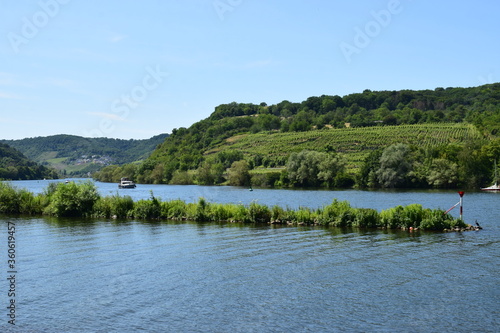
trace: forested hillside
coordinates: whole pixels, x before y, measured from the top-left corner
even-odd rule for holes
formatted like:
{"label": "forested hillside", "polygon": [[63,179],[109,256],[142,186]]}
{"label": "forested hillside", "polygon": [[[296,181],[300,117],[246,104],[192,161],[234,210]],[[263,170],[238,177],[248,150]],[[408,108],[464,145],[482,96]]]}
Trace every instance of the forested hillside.
{"label": "forested hillside", "polygon": [[0,180],[20,180],[41,179],[45,178],[50,179],[58,178],[57,172],[54,170],[38,164],[26,158],[22,153],[11,147],[5,144],[0,143]]}
{"label": "forested hillside", "polygon": [[78,136],[68,135],[57,135],[45,137],[41,137],[27,138],[19,140],[0,140],[0,141],[9,145],[20,151],[29,158],[39,163],[51,166],[56,168],[66,175],[77,176],[85,175],[89,172],[96,171],[107,165],[114,164],[123,164],[130,163],[146,159],[157,146],[165,140],[168,134],[161,134],[145,140],[128,140],[104,138],[86,138]]}
{"label": "forested hillside", "polygon": [[[102,180],[114,180],[123,175],[133,177],[140,182],[163,183],[233,184],[240,185],[252,183],[260,185],[303,186],[432,187],[482,186],[491,180],[493,161],[500,156],[498,136],[500,127],[500,83],[471,88],[439,88],[432,90],[371,91],[343,96],[327,96],[311,97],[300,103],[285,101],[274,105],[241,103],[222,104],[209,117],[186,128],[174,129],[172,135],[140,166],[109,167],[96,176]],[[420,138],[422,131],[439,139]],[[244,177],[233,177],[241,173],[249,175]],[[378,143],[368,138],[375,135]],[[306,153],[314,150],[322,155]],[[325,161],[323,168],[315,168]],[[281,170],[269,170],[270,166]],[[357,153],[357,160],[351,157]]]}

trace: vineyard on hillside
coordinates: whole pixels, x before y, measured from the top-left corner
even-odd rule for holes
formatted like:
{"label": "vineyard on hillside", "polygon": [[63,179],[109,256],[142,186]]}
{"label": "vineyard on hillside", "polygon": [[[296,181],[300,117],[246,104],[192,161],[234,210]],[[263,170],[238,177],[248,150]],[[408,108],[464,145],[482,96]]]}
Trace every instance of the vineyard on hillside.
{"label": "vineyard on hillside", "polygon": [[325,129],[313,131],[301,132],[243,134],[229,138],[213,149],[206,151],[204,155],[210,155],[221,151],[236,150],[243,152],[246,157],[261,156],[274,160],[283,165],[290,153],[305,150],[330,151],[344,154],[348,163],[347,167],[349,172],[354,172],[360,167],[364,159],[371,151],[397,143],[404,143],[421,147],[428,147],[449,144],[461,145],[473,141],[484,140],[481,134],[473,125],[461,123],[437,123],[435,124],[422,124],[391,126],[385,126],[333,129]]}

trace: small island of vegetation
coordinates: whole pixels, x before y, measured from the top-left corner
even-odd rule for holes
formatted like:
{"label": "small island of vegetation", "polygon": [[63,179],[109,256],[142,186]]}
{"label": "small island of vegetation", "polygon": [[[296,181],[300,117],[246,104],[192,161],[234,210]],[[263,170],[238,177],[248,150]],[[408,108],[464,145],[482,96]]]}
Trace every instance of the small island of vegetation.
{"label": "small island of vegetation", "polygon": [[463,220],[454,218],[443,210],[424,208],[418,204],[394,207],[380,212],[374,209],[353,207],[346,201],[333,200],[331,204],[315,209],[303,207],[295,210],[278,206],[270,207],[254,202],[249,205],[211,203],[201,197],[198,202],[190,203],[180,200],[163,201],[151,194],[151,198],[134,202],[130,196],[100,196],[94,183],[90,181],[78,183],[50,183],[43,193],[35,195],[27,190],[16,188],[4,182],[0,182],[0,214],[8,214],[43,215],[61,217],[131,219],[178,220],[186,220],[204,222],[230,222],[299,225],[313,225],[339,227],[421,230],[434,230],[438,231],[455,230],[473,230],[472,226],[465,224]]}

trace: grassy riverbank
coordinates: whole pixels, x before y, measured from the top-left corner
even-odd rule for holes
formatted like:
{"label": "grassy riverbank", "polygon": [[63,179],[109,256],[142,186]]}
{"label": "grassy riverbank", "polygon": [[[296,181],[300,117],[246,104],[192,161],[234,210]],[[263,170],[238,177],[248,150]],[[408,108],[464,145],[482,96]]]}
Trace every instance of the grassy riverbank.
{"label": "grassy riverbank", "polygon": [[82,183],[51,183],[43,193],[35,195],[29,191],[15,188],[5,183],[0,183],[0,214],[21,214],[66,217],[123,218],[200,221],[286,224],[297,225],[310,224],[339,227],[439,230],[461,229],[469,227],[461,220],[454,218],[442,210],[425,208],[418,204],[394,207],[380,212],[374,209],[353,207],[346,201],[334,201],[330,204],[317,209],[301,208],[295,210],[278,206],[271,207],[253,202],[249,205],[209,203],[203,198],[192,204],[181,200],[163,201],[152,194],[150,199],[134,201],[130,196],[100,196],[94,183],[89,181]]}

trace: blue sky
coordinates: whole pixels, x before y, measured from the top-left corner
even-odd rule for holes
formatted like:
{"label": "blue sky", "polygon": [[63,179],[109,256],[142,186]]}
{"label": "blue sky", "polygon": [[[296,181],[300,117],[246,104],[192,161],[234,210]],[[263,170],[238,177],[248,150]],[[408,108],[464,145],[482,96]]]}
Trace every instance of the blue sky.
{"label": "blue sky", "polygon": [[62,134],[142,139],[190,125],[209,116],[218,104],[233,102],[274,104],[285,100],[300,102],[311,96],[330,95],[345,95],[366,90],[433,89],[437,87],[468,87],[500,81],[500,2],[496,0],[467,1],[395,0],[324,1],[316,0],[148,0],[142,1],[120,0],[39,0],[35,1],[0,0],[0,139],[11,139]]}

